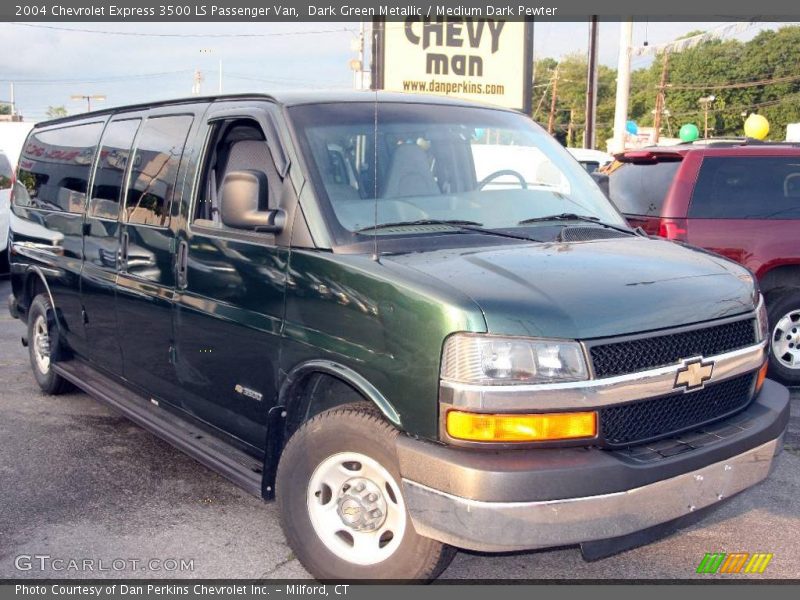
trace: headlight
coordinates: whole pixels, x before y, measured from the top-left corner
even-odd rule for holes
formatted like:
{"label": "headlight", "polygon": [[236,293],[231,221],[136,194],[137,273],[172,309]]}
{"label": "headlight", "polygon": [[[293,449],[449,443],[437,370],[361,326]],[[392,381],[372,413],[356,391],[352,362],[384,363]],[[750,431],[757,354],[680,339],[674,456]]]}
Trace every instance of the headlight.
{"label": "headlight", "polygon": [[447,339],[444,346],[441,371],[442,379],[454,382],[489,385],[577,381],[588,379],[588,371],[582,348],[578,342],[507,337],[476,334],[455,334]]}
{"label": "headlight", "polygon": [[770,337],[770,330],[768,316],[763,295],[759,295],[759,298],[756,311],[757,315],[758,329],[758,341],[760,342]]}

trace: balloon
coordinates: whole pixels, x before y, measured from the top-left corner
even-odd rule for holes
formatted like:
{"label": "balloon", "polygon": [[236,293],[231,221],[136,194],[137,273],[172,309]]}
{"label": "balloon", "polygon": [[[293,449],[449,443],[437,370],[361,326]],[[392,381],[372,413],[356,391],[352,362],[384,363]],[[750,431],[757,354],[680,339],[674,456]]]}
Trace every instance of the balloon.
{"label": "balloon", "polygon": [[766,138],[769,132],[769,122],[764,116],[752,113],[751,113],[746,120],[744,124],[744,131],[746,136],[754,139],[762,140]]}
{"label": "balloon", "polygon": [[691,123],[687,123],[682,126],[679,131],[679,137],[682,141],[687,142],[691,142],[697,140],[699,136],[699,132],[698,128],[695,124]]}
{"label": "balloon", "polygon": [[637,124],[633,121],[629,119],[626,123],[626,131],[630,134],[635,136],[638,132],[638,128]]}

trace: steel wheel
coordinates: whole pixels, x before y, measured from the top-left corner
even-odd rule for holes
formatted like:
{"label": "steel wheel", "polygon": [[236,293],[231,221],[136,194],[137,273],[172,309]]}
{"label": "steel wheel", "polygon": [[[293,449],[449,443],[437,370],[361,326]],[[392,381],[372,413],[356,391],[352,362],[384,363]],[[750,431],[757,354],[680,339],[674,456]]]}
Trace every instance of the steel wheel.
{"label": "steel wheel", "polygon": [[800,369],[800,310],[794,310],[783,316],[777,323],[773,331],[773,335],[772,352],[781,365],[790,369]]}
{"label": "steel wheel", "polygon": [[33,338],[31,342],[33,345],[33,350],[36,366],[42,374],[48,374],[50,366],[50,339],[46,320],[44,315],[38,315],[33,326]]}
{"label": "steel wheel", "polygon": [[345,452],[330,456],[316,467],[308,485],[307,504],[312,526],[322,542],[329,550],[342,559],[354,564],[369,565],[385,561],[395,552],[402,541],[406,526],[406,513],[400,487],[391,474],[375,460],[361,453]]}

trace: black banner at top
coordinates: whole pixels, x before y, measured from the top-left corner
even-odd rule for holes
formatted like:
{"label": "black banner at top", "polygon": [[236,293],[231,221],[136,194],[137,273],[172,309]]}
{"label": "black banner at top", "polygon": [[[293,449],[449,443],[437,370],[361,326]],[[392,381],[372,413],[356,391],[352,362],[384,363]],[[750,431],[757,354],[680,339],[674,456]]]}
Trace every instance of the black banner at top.
{"label": "black banner at top", "polygon": [[421,19],[487,19],[561,21],[584,20],[594,13],[601,20],[617,20],[624,18],[683,21],[704,20],[720,21],[750,19],[765,21],[787,21],[800,19],[800,3],[783,0],[761,0],[756,4],[742,0],[707,0],[701,3],[645,2],[638,0],[605,0],[591,3],[574,0],[441,0],[437,2],[414,0],[346,0],[278,1],[267,3],[254,0],[174,0],[19,0],[0,5],[0,21],[54,22],[253,22],[366,21],[378,18],[390,21],[404,20],[410,17]]}

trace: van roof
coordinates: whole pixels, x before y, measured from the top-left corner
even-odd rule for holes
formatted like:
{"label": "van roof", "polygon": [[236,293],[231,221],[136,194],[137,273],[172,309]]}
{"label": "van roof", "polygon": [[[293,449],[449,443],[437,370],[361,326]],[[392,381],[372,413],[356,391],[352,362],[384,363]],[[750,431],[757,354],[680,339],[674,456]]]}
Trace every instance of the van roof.
{"label": "van roof", "polygon": [[349,102],[392,102],[457,106],[477,106],[510,112],[510,109],[503,108],[451,97],[433,95],[363,90],[338,90],[336,91],[284,91],[272,93],[250,93],[195,96],[111,107],[36,123],[36,128],[88,118],[113,114],[119,112],[175,105],[248,99],[265,100],[284,106]]}

